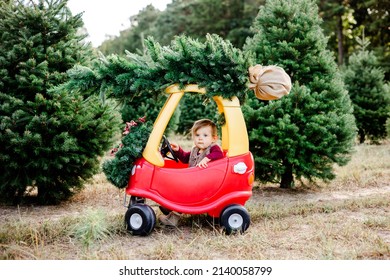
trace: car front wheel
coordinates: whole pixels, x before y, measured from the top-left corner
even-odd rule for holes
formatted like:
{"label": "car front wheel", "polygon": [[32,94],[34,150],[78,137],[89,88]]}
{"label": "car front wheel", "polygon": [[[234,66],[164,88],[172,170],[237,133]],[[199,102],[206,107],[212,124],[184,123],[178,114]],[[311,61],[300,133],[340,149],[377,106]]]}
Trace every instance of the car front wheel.
{"label": "car front wheel", "polygon": [[156,222],[156,218],[155,214],[153,210],[150,206],[143,204],[132,204],[128,209],[125,215],[125,222],[126,228],[132,235],[136,235],[145,236],[150,234],[154,228]]}
{"label": "car front wheel", "polygon": [[237,232],[244,233],[248,228],[250,224],[250,216],[248,212],[243,206],[239,205],[230,205],[223,210],[220,217],[220,222],[222,227],[223,227],[226,234],[229,235],[235,232]]}

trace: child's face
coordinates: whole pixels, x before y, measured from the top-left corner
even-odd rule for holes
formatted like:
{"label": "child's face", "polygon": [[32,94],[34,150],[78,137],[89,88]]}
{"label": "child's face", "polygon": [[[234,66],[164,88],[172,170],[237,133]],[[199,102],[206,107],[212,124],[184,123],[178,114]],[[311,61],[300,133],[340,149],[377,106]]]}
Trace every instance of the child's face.
{"label": "child's face", "polygon": [[198,129],[193,136],[194,142],[194,143],[198,148],[202,150],[207,149],[210,145],[216,141],[216,137],[212,136],[212,129],[210,126],[206,126]]}

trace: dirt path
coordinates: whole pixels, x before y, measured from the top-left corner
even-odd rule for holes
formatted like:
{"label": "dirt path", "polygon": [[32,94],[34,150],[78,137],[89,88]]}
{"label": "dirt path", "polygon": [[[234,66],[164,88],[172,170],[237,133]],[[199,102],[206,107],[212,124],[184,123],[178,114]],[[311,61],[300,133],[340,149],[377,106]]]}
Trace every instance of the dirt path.
{"label": "dirt path", "polygon": [[[358,188],[346,191],[344,190],[330,191],[325,189],[319,190],[288,190],[282,189],[275,187],[265,188],[262,190],[260,192],[261,197],[264,202],[280,202],[278,203],[304,201],[308,203],[326,201],[343,200],[366,197],[367,196],[380,194],[386,196],[386,195],[390,198],[390,185],[386,185],[384,186],[378,187]],[[258,194],[253,194],[257,197]]]}

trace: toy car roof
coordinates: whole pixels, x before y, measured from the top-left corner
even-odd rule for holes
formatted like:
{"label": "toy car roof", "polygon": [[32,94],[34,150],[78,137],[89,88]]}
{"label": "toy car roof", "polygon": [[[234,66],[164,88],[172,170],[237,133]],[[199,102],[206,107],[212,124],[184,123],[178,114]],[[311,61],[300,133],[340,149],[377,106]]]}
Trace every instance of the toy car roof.
{"label": "toy car roof", "polygon": [[[219,113],[224,114],[225,119],[225,123],[222,127],[222,149],[227,151],[227,156],[231,157],[248,153],[249,151],[249,141],[245,121],[241,110],[240,103],[237,97],[234,97],[230,99],[225,99],[220,96],[214,96],[213,98],[217,105]],[[188,85],[182,89],[177,85],[172,85],[167,88],[166,93],[170,95],[160,112],[153,126],[153,128],[143,153],[143,157],[152,164],[160,167],[164,166],[164,160],[160,153],[158,148],[165,130],[171,118],[183,95],[188,92],[203,94],[206,92],[204,88],[200,88],[196,85]]]}

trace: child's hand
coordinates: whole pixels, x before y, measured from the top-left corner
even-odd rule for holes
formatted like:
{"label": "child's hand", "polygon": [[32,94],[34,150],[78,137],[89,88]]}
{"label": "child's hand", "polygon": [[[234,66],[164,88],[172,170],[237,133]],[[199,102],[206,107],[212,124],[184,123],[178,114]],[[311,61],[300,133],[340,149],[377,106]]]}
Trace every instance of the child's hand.
{"label": "child's hand", "polygon": [[172,150],[176,152],[179,151],[180,146],[176,143],[170,143]]}
{"label": "child's hand", "polygon": [[208,165],[207,163],[211,161],[209,158],[206,157],[202,159],[197,165],[197,166],[201,168],[205,168],[209,166]]}

